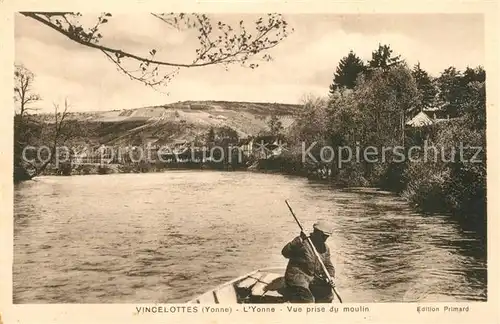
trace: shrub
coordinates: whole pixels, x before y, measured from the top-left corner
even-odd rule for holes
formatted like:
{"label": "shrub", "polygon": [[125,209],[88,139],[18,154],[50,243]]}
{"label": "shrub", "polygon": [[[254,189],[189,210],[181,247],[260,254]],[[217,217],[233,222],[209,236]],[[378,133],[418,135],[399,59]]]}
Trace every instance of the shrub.
{"label": "shrub", "polygon": [[405,178],[409,179],[406,189],[403,189],[402,196],[407,199],[410,204],[425,212],[442,212],[447,210],[448,204],[447,195],[446,193],[448,184],[447,183],[450,179],[450,175],[449,170],[444,170],[436,165],[432,165],[428,163],[418,162],[409,164],[404,175]]}
{"label": "shrub", "polygon": [[97,169],[97,173],[101,175],[106,174],[112,173],[111,172],[112,170],[107,166],[103,165],[99,165]]}

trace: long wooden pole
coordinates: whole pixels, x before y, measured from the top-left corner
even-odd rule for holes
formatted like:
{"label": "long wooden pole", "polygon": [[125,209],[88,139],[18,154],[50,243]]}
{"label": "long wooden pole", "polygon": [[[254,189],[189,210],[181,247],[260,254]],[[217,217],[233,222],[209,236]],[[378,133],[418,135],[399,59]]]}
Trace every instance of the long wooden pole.
{"label": "long wooden pole", "polygon": [[[320,263],[325,274],[329,282],[333,283],[333,279],[332,279],[321,258],[310,238],[311,237],[307,237],[307,240],[311,247],[315,255]],[[287,200],[284,201],[287,205],[291,213],[299,227],[302,233],[304,230],[302,226],[292,209]],[[332,285],[331,287],[334,293],[337,297],[340,303],[342,303],[342,300],[335,287]]]}

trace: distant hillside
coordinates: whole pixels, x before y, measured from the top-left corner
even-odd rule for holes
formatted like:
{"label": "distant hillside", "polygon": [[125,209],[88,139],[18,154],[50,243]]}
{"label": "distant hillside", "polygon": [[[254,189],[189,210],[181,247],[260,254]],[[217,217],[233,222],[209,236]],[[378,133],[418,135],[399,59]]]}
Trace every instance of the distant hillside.
{"label": "distant hillside", "polygon": [[159,144],[170,144],[180,141],[186,141],[190,142],[204,137],[210,128],[229,127],[237,131],[240,138],[251,136],[268,129],[267,122],[273,114],[278,116],[286,130],[294,123],[293,115],[300,109],[300,105],[269,103],[235,102],[217,101],[185,101],[159,106],[144,107],[135,109],[118,110],[99,112],[81,112],[73,113],[68,117],[88,129],[88,138],[81,137],[81,141],[94,144],[121,145],[138,145],[147,141],[153,141]]}

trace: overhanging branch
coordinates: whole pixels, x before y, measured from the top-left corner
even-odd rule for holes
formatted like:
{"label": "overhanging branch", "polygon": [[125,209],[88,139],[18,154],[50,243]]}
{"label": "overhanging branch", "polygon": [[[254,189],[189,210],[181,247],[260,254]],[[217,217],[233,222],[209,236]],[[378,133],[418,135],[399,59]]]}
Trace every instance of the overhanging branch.
{"label": "overhanging branch", "polygon": [[[83,40],[77,36],[61,28],[49,20],[40,17],[41,13],[25,12],[20,12],[25,16],[33,19],[47,26],[70,39],[84,46],[100,50],[104,52],[115,54],[118,57],[126,57],[151,64],[155,64],[164,66],[185,68],[196,67],[201,67],[225,62],[223,58],[216,60],[198,63],[177,63],[151,59],[141,56],[119,49],[113,48]],[[273,26],[266,29],[253,43],[258,43],[264,35],[268,34],[272,29],[277,28],[277,26]],[[233,57],[240,54],[251,54],[251,52],[243,49],[240,50],[227,56]],[[45,15],[50,17],[55,16],[60,16],[66,19],[65,15],[70,13],[43,13]],[[272,45],[262,47],[260,51],[274,47],[278,43],[272,43]],[[202,32],[204,37],[209,40],[205,30],[202,27]]]}
{"label": "overhanging branch", "polygon": [[[279,14],[268,14],[267,19],[259,18],[255,23],[255,30],[253,35],[246,31],[242,20],[239,25],[239,31],[221,21],[213,22],[204,14],[150,14],[158,19],[171,26],[175,27],[182,23],[186,24],[188,28],[195,28],[198,33],[199,47],[194,58],[190,63],[173,62],[154,58],[158,50],[153,49],[145,56],[114,47],[107,46],[100,43],[103,36],[98,32],[101,25],[107,23],[112,16],[110,13],[102,13],[96,24],[86,28],[78,21],[79,13],[58,12],[21,12],[21,14],[36,21],[66,37],[70,40],[86,47],[101,51],[117,66],[119,70],[133,80],[141,82],[153,88],[157,86],[167,84],[180,69],[222,64],[226,66],[237,63],[255,69],[259,64],[246,64],[251,59],[260,59],[259,54],[276,46],[287,36],[287,23]],[[132,68],[125,63],[134,61],[139,63],[139,68]],[[264,54],[260,60],[268,61],[272,59],[269,54]],[[159,70],[164,67],[174,69],[175,72]]]}

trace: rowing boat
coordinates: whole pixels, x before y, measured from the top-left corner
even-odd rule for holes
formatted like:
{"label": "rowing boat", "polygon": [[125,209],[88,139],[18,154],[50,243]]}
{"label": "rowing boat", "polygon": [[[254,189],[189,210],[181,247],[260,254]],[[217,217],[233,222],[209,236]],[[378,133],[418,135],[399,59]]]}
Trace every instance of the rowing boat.
{"label": "rowing boat", "polygon": [[283,275],[285,272],[285,268],[263,268],[251,272],[225,283],[198,296],[186,303],[210,304],[226,304],[267,303],[285,303],[286,300],[283,294],[285,288],[285,284]]}

